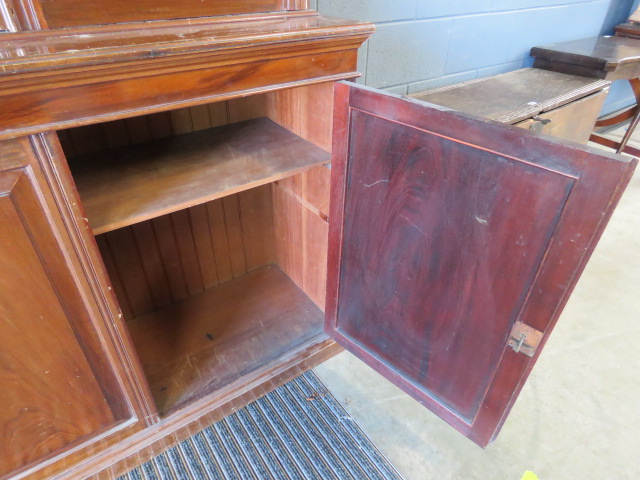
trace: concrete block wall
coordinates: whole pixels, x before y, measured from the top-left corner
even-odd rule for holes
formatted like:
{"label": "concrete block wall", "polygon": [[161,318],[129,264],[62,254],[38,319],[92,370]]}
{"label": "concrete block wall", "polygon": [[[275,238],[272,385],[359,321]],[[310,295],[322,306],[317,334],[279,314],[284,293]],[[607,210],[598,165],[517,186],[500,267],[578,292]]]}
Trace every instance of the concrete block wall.
{"label": "concrete block wall", "polygon": [[[538,45],[612,33],[613,27],[627,18],[635,0],[311,0],[311,6],[324,15],[376,22],[377,32],[361,49],[359,67],[363,75],[359,82],[396,93],[405,94],[482,77],[491,76],[531,65],[530,48]],[[618,81],[609,96],[605,111],[613,111],[632,103],[630,88]]]}

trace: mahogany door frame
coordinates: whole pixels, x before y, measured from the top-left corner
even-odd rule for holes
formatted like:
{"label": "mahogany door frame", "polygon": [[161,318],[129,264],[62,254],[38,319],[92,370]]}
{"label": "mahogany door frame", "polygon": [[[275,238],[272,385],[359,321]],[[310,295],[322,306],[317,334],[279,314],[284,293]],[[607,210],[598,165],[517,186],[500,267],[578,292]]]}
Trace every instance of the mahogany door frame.
{"label": "mahogany door frame", "polygon": [[[369,88],[341,82],[335,88],[334,138],[333,149],[326,320],[325,329],[335,340],[475,442],[484,447],[495,438],[522,388],[621,195],[634,170],[637,160],[604,153],[549,137],[539,138],[514,127],[507,127],[422,102],[383,93]],[[517,319],[543,333],[539,346],[532,357],[516,352],[507,346],[506,337],[500,360],[476,415],[469,423],[405,377],[391,364],[383,362],[366,347],[341,332],[339,326],[340,314],[339,310],[342,268],[343,237],[345,228],[345,211],[351,141],[350,130],[353,114],[356,110],[361,115],[380,118],[450,141],[512,159],[572,178],[573,184],[565,204],[561,207],[561,216]],[[595,212],[589,209],[590,205],[600,209]]]}

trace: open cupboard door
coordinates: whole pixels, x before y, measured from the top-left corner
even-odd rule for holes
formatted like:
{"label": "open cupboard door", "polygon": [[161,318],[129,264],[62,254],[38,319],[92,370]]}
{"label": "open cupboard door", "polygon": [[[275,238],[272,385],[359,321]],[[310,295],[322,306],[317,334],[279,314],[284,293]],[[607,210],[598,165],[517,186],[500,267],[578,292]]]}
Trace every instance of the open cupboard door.
{"label": "open cupboard door", "polygon": [[336,87],[326,330],[339,343],[482,447],[496,436],[549,335],[633,171],[637,160],[588,151],[581,146],[533,136],[520,130],[343,82]]}

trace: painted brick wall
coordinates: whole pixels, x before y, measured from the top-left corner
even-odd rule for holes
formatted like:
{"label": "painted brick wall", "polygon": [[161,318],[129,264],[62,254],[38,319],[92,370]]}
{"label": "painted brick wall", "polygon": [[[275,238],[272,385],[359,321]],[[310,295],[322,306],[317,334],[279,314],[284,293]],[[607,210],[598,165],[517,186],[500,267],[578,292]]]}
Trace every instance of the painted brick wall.
{"label": "painted brick wall", "polygon": [[[627,18],[635,0],[311,0],[312,7],[324,15],[376,22],[377,32],[361,49],[359,66],[363,76],[360,82],[397,93],[404,94],[506,72],[531,65],[530,48],[537,45],[613,33],[613,27]],[[616,82],[607,102],[606,111],[612,111],[631,103],[631,91],[621,82]]]}

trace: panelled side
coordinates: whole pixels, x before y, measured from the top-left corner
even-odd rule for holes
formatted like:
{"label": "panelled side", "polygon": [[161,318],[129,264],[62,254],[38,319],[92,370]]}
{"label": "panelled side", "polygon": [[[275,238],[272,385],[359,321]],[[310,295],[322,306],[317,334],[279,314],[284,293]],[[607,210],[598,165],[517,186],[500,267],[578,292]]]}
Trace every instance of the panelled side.
{"label": "panelled side", "polygon": [[30,163],[33,158],[29,142],[24,139],[0,143],[0,321],[0,478],[13,475],[19,478],[45,467],[53,473],[75,454],[82,456],[82,449],[104,447],[110,441],[139,429],[136,425],[136,415],[113,371],[109,371],[109,358],[99,345],[99,333],[92,325],[81,294],[73,280],[74,273],[53,226],[56,213],[48,209],[44,201],[45,193]]}

